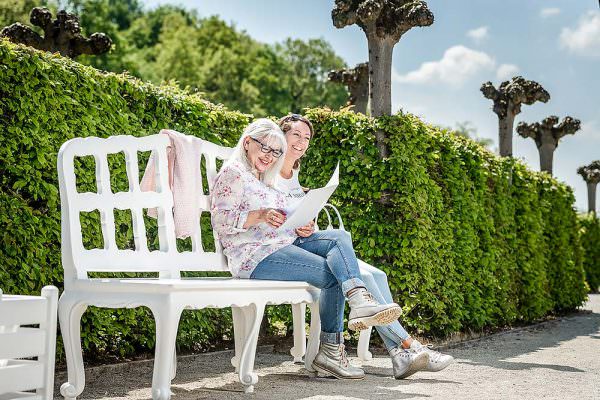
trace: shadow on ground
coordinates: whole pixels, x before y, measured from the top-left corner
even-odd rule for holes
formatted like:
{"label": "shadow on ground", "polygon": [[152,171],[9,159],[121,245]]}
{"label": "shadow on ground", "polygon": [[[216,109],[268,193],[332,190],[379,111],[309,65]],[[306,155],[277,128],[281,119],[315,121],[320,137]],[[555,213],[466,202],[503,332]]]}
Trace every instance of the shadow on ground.
{"label": "shadow on ground", "polygon": [[[411,387],[457,387],[471,383],[467,381],[453,380],[454,374],[417,374],[408,379],[399,381],[392,378],[391,364],[384,355],[364,365],[367,375],[364,381],[343,382],[325,378],[314,378],[305,371],[302,365],[292,364],[290,355],[276,352],[258,353],[255,366],[260,379],[252,396],[243,393],[243,388],[230,363],[232,352],[217,352],[185,358],[179,362],[177,376],[173,382],[174,400],[189,399],[291,399],[329,400],[346,399],[397,399],[426,398],[431,396],[424,393],[412,393]],[[452,346],[447,352],[459,359],[459,365],[452,367],[459,369],[461,364],[468,366],[484,366],[502,370],[519,371],[542,369],[580,374],[586,371],[578,368],[560,363],[529,362],[531,357],[522,362],[514,359],[520,356],[531,355],[544,349],[555,348],[566,342],[579,337],[600,339],[600,313],[584,311],[566,317],[521,329],[493,335],[483,339]],[[137,362],[106,368],[99,368],[86,371],[87,385],[80,399],[103,399],[112,398],[147,399],[150,395],[152,362]],[[60,398],[58,388],[66,379],[64,372],[56,375],[56,398]]]}

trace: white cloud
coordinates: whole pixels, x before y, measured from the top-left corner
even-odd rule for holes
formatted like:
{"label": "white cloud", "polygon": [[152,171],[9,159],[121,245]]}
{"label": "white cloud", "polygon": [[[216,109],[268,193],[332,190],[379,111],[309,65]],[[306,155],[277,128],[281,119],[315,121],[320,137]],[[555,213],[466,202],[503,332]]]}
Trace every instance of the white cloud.
{"label": "white cloud", "polygon": [[540,15],[542,18],[546,18],[558,15],[561,13],[561,9],[559,8],[554,7],[550,8],[544,8],[540,11]]}
{"label": "white cloud", "polygon": [[573,29],[569,28],[563,28],[560,37],[560,46],[573,53],[588,56],[600,56],[600,11],[590,11],[581,18],[577,27]]}
{"label": "white cloud", "polygon": [[501,64],[498,68],[496,73],[497,79],[502,81],[508,79],[512,78],[519,71],[519,67],[513,64]]}
{"label": "white cloud", "polygon": [[467,32],[467,36],[473,40],[474,42],[478,44],[482,42],[489,37],[489,27],[487,26],[483,26],[478,28],[470,30]]}
{"label": "white cloud", "polygon": [[484,52],[473,50],[461,45],[457,45],[447,49],[444,54],[441,60],[437,61],[425,62],[416,70],[407,73],[403,75],[393,72],[393,79],[400,83],[409,83],[416,84],[442,82],[455,86],[459,86],[472,76],[482,71],[495,69],[495,62],[493,58]]}

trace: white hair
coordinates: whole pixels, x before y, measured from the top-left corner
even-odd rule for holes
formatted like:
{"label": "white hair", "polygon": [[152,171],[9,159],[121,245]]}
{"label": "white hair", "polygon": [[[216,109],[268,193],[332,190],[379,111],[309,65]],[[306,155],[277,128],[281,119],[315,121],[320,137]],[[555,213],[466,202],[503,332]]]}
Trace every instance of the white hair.
{"label": "white hair", "polygon": [[239,162],[248,168],[249,171],[253,173],[256,172],[254,167],[247,158],[247,152],[244,146],[244,142],[247,137],[272,143],[278,145],[283,154],[278,158],[274,157],[275,161],[272,166],[263,173],[259,174],[259,180],[269,186],[273,186],[283,166],[287,144],[285,137],[279,126],[274,122],[266,118],[260,118],[251,123],[246,127],[226,164],[235,162]]}

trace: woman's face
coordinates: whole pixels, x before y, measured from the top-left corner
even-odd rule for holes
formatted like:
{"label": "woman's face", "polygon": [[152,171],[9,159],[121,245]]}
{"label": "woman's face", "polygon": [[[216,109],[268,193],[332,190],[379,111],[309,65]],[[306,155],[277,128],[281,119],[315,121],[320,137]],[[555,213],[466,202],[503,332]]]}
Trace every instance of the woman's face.
{"label": "woman's face", "polygon": [[295,121],[291,123],[291,129],[285,133],[287,144],[286,158],[290,158],[295,161],[303,156],[308,148],[311,137],[310,129],[303,121]]}
{"label": "woman's face", "polygon": [[[273,152],[269,150],[281,151],[282,150],[276,140],[267,138],[255,139],[251,137],[247,137],[245,140],[244,145],[249,163],[260,173],[263,173],[269,169],[276,162],[277,158],[273,156]],[[261,148],[268,151],[268,153],[263,152]]]}

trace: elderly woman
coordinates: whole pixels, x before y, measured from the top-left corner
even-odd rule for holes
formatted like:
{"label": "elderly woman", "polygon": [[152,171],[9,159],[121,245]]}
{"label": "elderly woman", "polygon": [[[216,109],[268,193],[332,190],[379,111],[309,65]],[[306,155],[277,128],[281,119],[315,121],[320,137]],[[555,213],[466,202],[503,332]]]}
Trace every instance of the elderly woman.
{"label": "elderly woman", "polygon": [[[420,370],[435,372],[446,368],[453,360],[452,356],[443,354],[433,350],[428,346],[424,346],[410,336],[397,319],[390,324],[383,326],[376,326],[377,331],[382,339],[391,357],[395,378],[402,379]],[[298,180],[300,161],[305,154],[314,133],[313,126],[307,118],[296,114],[291,114],[281,119],[278,124],[285,134],[287,145],[287,149],[278,181],[277,187],[288,194],[290,201],[301,199],[304,195],[304,190]],[[366,285],[366,289],[382,304],[393,302],[386,274],[380,270],[366,263],[359,260],[359,267],[361,276]],[[308,238],[325,234],[332,238],[347,236],[346,232],[337,230],[314,232],[314,226],[311,224],[299,230],[298,235]]]}
{"label": "elderly woman", "polygon": [[363,329],[369,326],[387,324],[398,318],[402,309],[395,303],[380,305],[366,289],[360,275],[356,257],[348,235],[331,237],[325,234],[303,237],[304,229],[292,230],[278,229],[286,219],[282,211],[288,203],[287,195],[273,187],[284,162],[287,145],[284,135],[277,124],[267,119],[258,119],[245,129],[231,157],[217,175],[211,194],[211,214],[213,227],[228,259],[228,264],[233,275],[240,278],[271,280],[304,281],[320,289],[321,346],[312,366],[316,371],[342,379],[360,379],[364,377],[364,370],[349,365],[343,345],[343,326],[345,298],[347,297],[350,308],[349,328]]}

